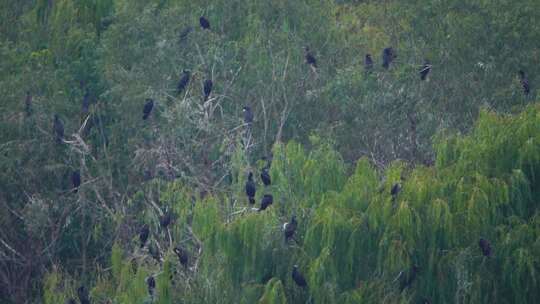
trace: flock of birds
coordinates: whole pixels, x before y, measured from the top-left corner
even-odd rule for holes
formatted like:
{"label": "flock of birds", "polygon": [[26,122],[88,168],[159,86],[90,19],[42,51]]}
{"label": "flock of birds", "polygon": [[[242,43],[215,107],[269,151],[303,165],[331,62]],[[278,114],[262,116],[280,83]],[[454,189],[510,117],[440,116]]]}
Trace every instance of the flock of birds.
{"label": "flock of birds", "polygon": [[[412,285],[420,269],[416,264],[406,271],[402,271],[397,278],[400,282],[400,291]],[[245,192],[249,204],[254,206],[257,187],[252,172],[249,172],[245,187]],[[283,231],[286,244],[291,240],[297,242],[294,237],[298,224],[295,214],[288,222],[283,224]],[[62,143],[64,138],[64,125],[58,114],[54,114],[53,130],[57,144]],[[388,69],[397,56],[392,47],[386,47],[382,53],[382,67]],[[308,287],[307,281],[299,269],[298,265],[294,265],[291,274],[292,279],[298,286],[304,288]],[[190,256],[187,250],[180,246],[175,246],[173,251],[177,256],[180,264],[187,268]],[[176,87],[176,93],[181,94],[189,84],[191,75],[189,70],[184,70]],[[272,162],[268,161],[267,165],[261,169],[260,178],[265,188],[271,185],[271,177],[269,171]],[[148,224],[143,224],[139,232],[140,248],[144,248],[150,235],[150,228]],[[317,61],[309,47],[304,47],[305,62],[316,72],[317,66]],[[81,304],[90,304],[88,289],[83,285],[77,289],[77,294]],[[483,255],[488,258],[493,254],[488,240],[481,238],[478,243]],[[255,210],[263,211],[273,204],[273,195],[268,193],[262,196],[260,207]],[[251,125],[255,117],[249,105],[242,108],[244,124]],[[154,101],[147,98],[143,108],[143,120],[147,120],[150,116],[154,107]],[[425,61],[419,72],[420,80],[426,80],[431,70],[432,66],[429,60]],[[205,102],[212,93],[213,83],[211,79],[206,79],[203,84],[203,96]],[[77,191],[81,184],[81,176],[79,170],[71,173],[71,181],[73,185],[73,193]],[[529,81],[524,71],[519,71],[520,80],[523,90],[527,96],[530,92]],[[171,224],[172,214],[166,210],[159,219],[161,227],[165,229]],[[371,54],[365,54],[364,67],[366,72],[370,72],[375,65]],[[153,297],[156,284],[154,276],[149,276],[146,280],[149,295]],[[397,183],[392,186],[390,193],[394,202],[401,189],[401,185]],[[157,247],[149,246],[149,253],[159,262],[161,255]],[[206,30],[210,29],[210,22],[204,17],[200,17],[199,22],[202,29]],[[29,116],[31,112],[32,97],[27,91],[26,104],[26,111]],[[90,101],[88,92],[83,96],[83,111],[87,112]],[[65,303],[76,304],[75,299],[69,298]],[[431,303],[426,298],[423,303]]]}

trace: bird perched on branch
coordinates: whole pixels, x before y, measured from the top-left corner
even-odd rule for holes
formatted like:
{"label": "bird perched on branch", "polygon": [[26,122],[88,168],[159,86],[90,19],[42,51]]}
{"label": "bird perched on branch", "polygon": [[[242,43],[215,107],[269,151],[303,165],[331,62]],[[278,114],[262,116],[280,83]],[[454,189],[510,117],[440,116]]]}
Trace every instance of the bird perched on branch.
{"label": "bird perched on branch", "polygon": [[82,285],[77,289],[77,293],[79,300],[81,304],[90,304],[89,296],[89,292],[88,291],[84,285]]}
{"label": "bird perched on branch", "polygon": [[273,196],[270,194],[265,194],[262,199],[261,201],[261,205],[259,209],[259,211],[262,211],[266,209],[271,205],[273,204]]}
{"label": "bird perched on branch", "polygon": [[425,60],[425,62],[420,71],[420,76],[421,80],[426,80],[427,77],[431,69],[432,65],[431,65],[429,60]]}
{"label": "bird perched on branch", "polygon": [[143,120],[146,120],[150,115],[154,106],[154,101],[151,99],[146,99],[146,102],[143,109]]}
{"label": "bird perched on branch", "polygon": [[370,72],[372,70],[374,63],[372,59],[371,54],[367,54],[365,55],[364,64],[364,68],[366,72]]}
{"label": "bird perched on branch", "polygon": [[317,65],[317,61],[316,59],[310,50],[309,47],[305,46],[304,49],[304,55],[306,62],[312,69],[316,74]]}
{"label": "bird perched on branch", "polygon": [[160,225],[163,229],[167,229],[168,226],[171,222],[172,217],[170,212],[166,210],[163,214],[164,215],[161,215],[159,219],[160,223]]}
{"label": "bird perched on branch", "polygon": [[283,229],[284,227],[285,242],[289,241],[289,239],[294,239],[294,235],[297,228],[297,224],[296,217],[294,214],[289,222],[284,224]]}
{"label": "bird perched on branch", "polygon": [[492,254],[491,246],[488,240],[484,239],[485,238],[480,238],[479,243],[478,243],[483,255],[487,257],[490,257]]}
{"label": "bird perched on branch", "polygon": [[185,89],[189,83],[190,79],[190,71],[186,70],[183,70],[182,76],[179,81],[177,85],[176,94],[178,95],[182,93]]}
{"label": "bird perched on branch", "polygon": [[255,204],[256,185],[253,179],[253,173],[251,172],[250,171],[248,175],[248,179],[246,182],[245,187],[245,191],[248,198],[249,202],[251,205]]}
{"label": "bird perched on branch", "polygon": [[204,97],[204,101],[208,100],[209,97],[212,91],[213,87],[213,83],[211,79],[208,79],[204,81],[203,89]]}
{"label": "bird perched on branch", "polygon": [[210,29],[210,22],[203,16],[202,15],[199,19],[199,22],[202,29]]}
{"label": "bird perched on branch", "polygon": [[74,188],[73,192],[76,193],[77,193],[78,190],[80,185],[81,185],[81,178],[80,173],[77,169],[76,171],[72,172],[71,179]]}
{"label": "bird perched on branch", "polygon": [[299,286],[303,288],[307,287],[307,283],[305,278],[304,277],[300,272],[297,265],[294,265],[293,268],[292,273],[292,277],[295,283]]}
{"label": "bird perched on branch", "polygon": [[382,58],[383,62],[382,66],[386,69],[388,69],[390,65],[395,58],[397,58],[397,56],[395,53],[395,52],[392,47],[388,47],[383,50]]}
{"label": "bird perched on branch", "polygon": [[178,257],[180,264],[184,266],[185,267],[187,267],[189,259],[189,256],[188,252],[181,247],[179,246],[178,246],[173,249],[173,250]]}
{"label": "bird perched on branch", "polygon": [[244,123],[248,125],[251,125],[252,121],[253,123],[254,115],[250,107],[248,106],[244,106],[242,110],[243,112]]}
{"label": "bird perched on branch", "polygon": [[62,143],[64,136],[64,125],[60,118],[58,114],[55,114],[54,116],[53,131],[55,135],[55,139],[58,144]]}
{"label": "bird perched on branch", "polygon": [[141,228],[139,234],[140,244],[140,248],[143,248],[145,245],[148,239],[150,231],[149,228],[148,224],[144,224]]}
{"label": "bird perched on branch", "polygon": [[267,166],[263,168],[260,175],[262,181],[265,187],[266,186],[270,186],[271,184],[271,177],[269,173],[269,169]]}
{"label": "bird perched on branch", "polygon": [[396,201],[394,200],[396,199],[398,194],[401,190],[401,185],[399,183],[395,183],[392,187],[391,192],[392,200]]}
{"label": "bird perched on branch", "polygon": [[521,70],[519,71],[521,86],[522,84],[523,91],[525,95],[529,95],[530,91],[529,81],[523,70]]}
{"label": "bird perched on branch", "polygon": [[156,285],[156,284],[155,280],[153,276],[149,276],[147,279],[147,282],[148,292],[150,296],[153,296]]}

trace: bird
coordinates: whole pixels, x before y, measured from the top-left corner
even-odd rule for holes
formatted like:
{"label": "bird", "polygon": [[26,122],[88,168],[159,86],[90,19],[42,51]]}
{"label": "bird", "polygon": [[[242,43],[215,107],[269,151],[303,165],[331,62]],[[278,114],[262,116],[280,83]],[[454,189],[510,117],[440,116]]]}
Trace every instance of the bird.
{"label": "bird", "polygon": [[491,246],[488,240],[484,239],[485,238],[480,238],[479,243],[478,243],[483,255],[487,257],[490,257],[492,254]]}
{"label": "bird", "polygon": [[520,81],[525,95],[529,95],[530,91],[530,88],[528,79],[523,70],[520,70],[519,73],[520,77]]}
{"label": "bird", "polygon": [[203,91],[204,93],[204,101],[206,101],[209,97],[211,93],[213,87],[213,83],[211,79],[208,79],[204,81]]}
{"label": "bird", "polygon": [[171,213],[167,211],[166,211],[160,216],[159,220],[160,222],[160,226],[165,229],[166,229],[171,222]]}
{"label": "bird", "polygon": [[143,109],[143,120],[146,120],[149,116],[151,113],[154,106],[154,101],[151,99],[146,99],[146,102]]}
{"label": "bird", "polygon": [[305,46],[304,48],[305,56],[306,63],[311,66],[313,67],[311,68],[317,68],[317,61],[311,52],[309,48],[310,47]]}
{"label": "bird", "polygon": [[74,188],[73,192],[76,193],[77,193],[78,189],[81,184],[81,178],[80,173],[77,169],[76,171],[73,171],[71,175],[71,180]]}
{"label": "bird", "polygon": [[292,273],[292,277],[295,283],[302,288],[307,287],[307,283],[306,280],[303,275],[299,272],[298,267],[299,266],[295,265],[293,267]]}
{"label": "bird", "polygon": [[260,205],[259,211],[262,211],[268,208],[273,202],[273,196],[270,194],[265,194],[262,199],[261,202],[261,207]]}
{"label": "bird", "polygon": [[82,113],[88,113],[90,104],[90,95],[88,89],[83,96],[82,105]]}
{"label": "bird", "polygon": [[153,296],[154,290],[156,286],[156,282],[153,276],[149,276],[147,279],[148,292],[150,296]]}
{"label": "bird", "polygon": [[173,249],[173,250],[176,254],[178,257],[180,264],[184,266],[185,268],[188,264],[189,256],[188,252],[181,247],[179,246],[178,246]]}
{"label": "bird", "polygon": [[253,122],[254,116],[254,115],[250,107],[248,106],[244,106],[242,110],[243,112],[244,123],[249,125]]}
{"label": "bird", "polygon": [[426,80],[427,77],[430,71],[432,66],[431,65],[429,60],[425,60],[425,62],[420,71],[420,76],[421,80]]}
{"label": "bird", "polygon": [[27,117],[31,116],[32,112],[32,96],[30,92],[31,91],[27,91],[26,93],[25,104],[25,112]]}
{"label": "bird", "polygon": [[84,285],[81,285],[77,290],[77,294],[81,304],[90,304],[89,295],[88,291]]}
{"label": "bird", "polygon": [[262,181],[265,187],[271,185],[271,176],[270,176],[268,167],[264,167],[261,172],[260,176]]}
{"label": "bird", "polygon": [[368,72],[372,70],[374,64],[372,59],[371,54],[366,54],[365,57],[364,64],[364,68],[366,72]]}
{"label": "bird", "polygon": [[188,70],[183,70],[183,72],[182,76],[178,82],[176,91],[177,95],[181,94],[185,89],[189,83],[190,79],[190,71]]}
{"label": "bird", "polygon": [[246,182],[245,187],[245,191],[248,198],[249,202],[251,205],[255,204],[256,185],[254,181],[253,180],[253,173],[251,172],[250,171],[248,175],[248,179]]}
{"label": "bird", "polygon": [[415,265],[413,265],[408,271],[400,273],[400,289],[402,292],[405,288],[410,287],[415,280],[419,269],[419,267]]}
{"label": "bird", "polygon": [[392,187],[390,193],[394,201],[396,199],[397,195],[401,190],[401,185],[399,183],[395,183]]}
{"label": "bird", "polygon": [[296,216],[294,214],[289,222],[284,224],[284,230],[285,240],[287,241],[292,238],[293,240],[294,238],[294,236],[297,226]]}
{"label": "bird", "polygon": [[54,122],[53,127],[56,140],[57,143],[62,143],[64,136],[64,127],[63,123],[58,114],[55,114],[54,117]]}
{"label": "bird", "polygon": [[208,20],[203,16],[202,15],[199,19],[199,22],[202,29],[210,29],[210,24]]}
{"label": "bird", "polygon": [[388,47],[383,50],[382,58],[383,62],[382,66],[386,69],[388,69],[391,63],[397,56],[394,51],[392,47]]}
{"label": "bird", "polygon": [[144,224],[141,228],[139,234],[140,243],[140,248],[143,248],[146,243],[146,242],[148,239],[150,231],[149,228],[148,224]]}

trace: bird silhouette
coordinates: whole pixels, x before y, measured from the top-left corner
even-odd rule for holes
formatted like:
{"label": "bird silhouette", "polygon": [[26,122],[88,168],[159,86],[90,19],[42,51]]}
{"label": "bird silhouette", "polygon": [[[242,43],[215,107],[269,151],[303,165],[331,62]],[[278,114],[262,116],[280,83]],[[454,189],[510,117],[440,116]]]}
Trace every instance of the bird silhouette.
{"label": "bird silhouette", "polygon": [[386,69],[388,69],[390,65],[395,58],[397,58],[397,56],[394,51],[392,47],[388,47],[383,50],[382,58],[383,62],[382,66]]}
{"label": "bird silhouette", "polygon": [[524,71],[522,70],[519,71],[521,86],[522,84],[523,91],[525,95],[529,95],[530,91],[529,81]]}
{"label": "bird silhouette", "polygon": [[365,55],[364,64],[364,68],[366,72],[368,72],[372,70],[374,63],[372,59],[371,54],[367,54]]}
{"label": "bird silhouette", "polygon": [[250,171],[248,175],[248,179],[246,182],[245,187],[245,191],[248,198],[249,202],[251,205],[255,204],[256,185],[253,179],[253,173],[251,172]]}
{"label": "bird silhouette", "polygon": [[295,283],[299,286],[303,288],[307,287],[307,283],[305,278],[304,277],[300,272],[297,265],[294,265],[293,268],[292,273],[291,275]]}
{"label": "bird silhouette", "polygon": [[431,65],[429,60],[425,60],[425,62],[420,71],[420,76],[421,80],[426,80],[427,77],[430,71],[432,66]]}
{"label": "bird silhouette", "polygon": [[262,199],[261,201],[261,205],[259,209],[259,211],[262,211],[266,209],[271,205],[273,204],[273,196],[270,194],[265,194]]}
{"label": "bird silhouette", "polygon": [[491,246],[488,240],[484,239],[485,238],[480,238],[478,243],[483,255],[487,257],[489,257],[492,255],[492,251]]}
{"label": "bird silhouette", "polygon": [[291,239],[294,239],[294,236],[297,226],[296,216],[294,215],[293,215],[290,221],[291,222],[285,223],[284,228],[284,233],[286,242]]}
{"label": "bird silhouette", "polygon": [[189,255],[187,251],[186,250],[179,246],[178,246],[173,249],[173,250],[176,254],[178,257],[180,264],[184,266],[185,267],[187,267],[189,259]]}
{"label": "bird silhouette", "polygon": [[317,61],[316,59],[310,50],[308,46],[304,47],[304,54],[306,62],[306,63],[314,68],[317,68]]}
{"label": "bird silhouette", "polygon": [[401,185],[399,183],[395,183],[392,187],[390,192],[393,200],[395,200],[396,199],[398,194],[401,190]]}
{"label": "bird silhouette", "polygon": [[270,176],[268,167],[264,167],[261,172],[260,176],[262,181],[265,187],[266,186],[270,186],[271,184],[271,176]]}
{"label": "bird silhouette", "polygon": [[160,226],[164,229],[166,229],[171,222],[172,217],[170,212],[169,211],[166,211],[160,216],[159,220],[160,222]]}
{"label": "bird silhouette", "polygon": [[148,239],[150,231],[149,228],[148,224],[144,224],[141,228],[139,234],[140,246],[142,249],[145,245]]}
{"label": "bird silhouette", "polygon": [[244,123],[249,125],[253,122],[254,116],[254,115],[250,107],[248,106],[244,106],[242,110],[243,112]]}
{"label": "bird silhouette", "polygon": [[210,29],[210,22],[203,16],[202,15],[199,19],[199,22],[202,29]]}
{"label": "bird silhouette", "polygon": [[150,296],[153,296],[156,285],[156,282],[153,276],[149,276],[147,279],[147,282],[148,292]]}
{"label": "bird silhouette", "polygon": [[154,101],[151,99],[146,99],[146,102],[143,109],[143,120],[146,120],[150,115],[154,106]]}
{"label": "bird silhouette", "polygon": [[185,89],[189,83],[190,79],[190,71],[186,70],[183,70],[183,72],[182,76],[179,81],[177,85],[176,94],[178,95],[182,93]]}
{"label": "bird silhouette", "polygon": [[208,100],[209,97],[212,91],[213,87],[213,83],[211,79],[206,79],[208,80],[205,80],[203,88],[204,97],[204,101]]}
{"label": "bird silhouette", "polygon": [[73,192],[75,193],[78,191],[79,187],[81,184],[81,179],[80,172],[77,170],[72,172],[71,177],[72,184],[74,188]]}
{"label": "bird silhouette", "polygon": [[88,291],[84,285],[82,285],[77,289],[77,293],[79,300],[81,304],[90,304],[89,296],[89,292]]}

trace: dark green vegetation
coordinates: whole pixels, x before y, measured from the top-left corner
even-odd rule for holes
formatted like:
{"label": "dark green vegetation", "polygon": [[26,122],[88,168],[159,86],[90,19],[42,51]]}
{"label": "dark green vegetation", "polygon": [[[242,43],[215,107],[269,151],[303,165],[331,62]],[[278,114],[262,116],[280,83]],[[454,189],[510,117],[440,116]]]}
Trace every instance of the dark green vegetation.
{"label": "dark green vegetation", "polygon": [[536,103],[540,71],[540,2],[536,0],[365,1],[111,0],[3,0],[0,9],[0,303],[526,303],[536,303],[540,295],[540,107]]}

